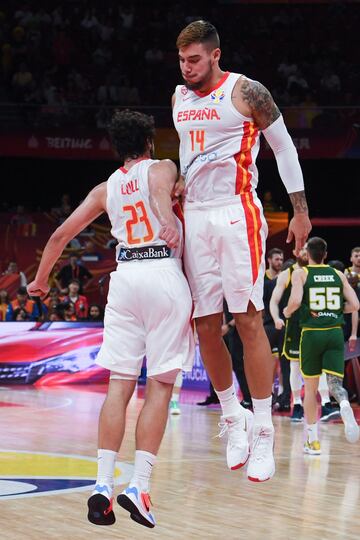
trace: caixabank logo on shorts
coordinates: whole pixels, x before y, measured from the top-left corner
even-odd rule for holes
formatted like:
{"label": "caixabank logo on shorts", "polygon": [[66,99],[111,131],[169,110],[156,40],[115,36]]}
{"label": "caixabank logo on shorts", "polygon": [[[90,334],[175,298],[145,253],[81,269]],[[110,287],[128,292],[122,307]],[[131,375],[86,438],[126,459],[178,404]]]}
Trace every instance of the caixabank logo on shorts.
{"label": "caixabank logo on shorts", "polygon": [[[91,489],[95,484],[97,469],[97,459],[91,457],[53,453],[7,450],[0,450],[0,499],[7,499],[51,495],[59,492],[64,493]],[[115,471],[115,484],[127,483],[132,476],[133,466],[125,463],[117,463]]]}

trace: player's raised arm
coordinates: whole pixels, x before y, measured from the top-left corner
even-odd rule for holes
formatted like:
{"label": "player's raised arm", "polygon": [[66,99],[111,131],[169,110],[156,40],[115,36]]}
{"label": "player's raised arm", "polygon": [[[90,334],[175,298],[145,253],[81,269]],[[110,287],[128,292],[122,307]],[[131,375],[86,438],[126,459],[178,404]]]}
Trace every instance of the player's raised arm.
{"label": "player's raised arm", "polygon": [[241,82],[241,92],[242,100],[247,104],[250,116],[254,119],[256,124],[263,134],[275,156],[280,177],[289,195],[293,207],[294,215],[289,224],[287,243],[291,242],[295,236],[295,254],[298,255],[300,250],[305,244],[312,227],[309,219],[302,172],[299,161],[297,151],[285,125],[284,120],[269,91],[259,82],[244,78]]}
{"label": "player's raised arm", "polygon": [[150,202],[151,208],[161,225],[159,237],[166,242],[170,248],[176,248],[179,242],[180,237],[172,207],[172,194],[178,175],[176,165],[170,160],[163,160],[151,166],[148,173],[148,180],[150,196]]}
{"label": "player's raised arm", "polygon": [[59,258],[68,242],[106,210],[106,181],[97,186],[89,193],[85,199],[64,222],[54,232],[49,239],[44,249],[36,276],[33,282],[30,283],[27,288],[29,295],[34,296],[41,296],[46,295],[49,289],[48,284],[48,277],[55,263]]}
{"label": "player's raised arm", "polygon": [[292,286],[290,297],[288,303],[283,312],[285,317],[288,318],[300,307],[302,301],[304,289],[304,284],[306,279],[306,275],[303,269],[298,269],[293,272],[291,280]]}

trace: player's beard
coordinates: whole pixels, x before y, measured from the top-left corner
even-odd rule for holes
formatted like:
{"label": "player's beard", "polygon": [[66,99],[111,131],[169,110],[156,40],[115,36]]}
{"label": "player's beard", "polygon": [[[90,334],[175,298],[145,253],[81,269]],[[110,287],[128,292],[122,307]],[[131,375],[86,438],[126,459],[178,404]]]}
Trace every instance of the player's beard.
{"label": "player's beard", "polygon": [[198,90],[199,90],[211,79],[212,73],[212,64],[210,59],[208,63],[209,68],[207,74],[203,77],[201,81],[192,84],[187,81],[183,78],[184,82],[184,84],[188,89],[193,91]]}

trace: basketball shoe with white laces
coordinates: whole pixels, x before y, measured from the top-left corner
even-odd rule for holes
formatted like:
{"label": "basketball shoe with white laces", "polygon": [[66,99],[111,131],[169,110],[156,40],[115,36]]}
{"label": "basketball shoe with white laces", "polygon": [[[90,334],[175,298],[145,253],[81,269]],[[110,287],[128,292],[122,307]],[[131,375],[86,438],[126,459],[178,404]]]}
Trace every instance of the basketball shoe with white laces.
{"label": "basketball shoe with white laces", "polygon": [[150,509],[151,501],[149,493],[140,491],[138,487],[134,485],[128,487],[116,498],[119,505],[130,513],[131,519],[142,525],[143,525],[149,528],[154,528],[156,523],[155,518]]}
{"label": "basketball shoe with white laces", "polygon": [[227,464],[229,469],[234,470],[241,468],[245,465],[249,457],[249,450],[250,452],[249,441],[251,438],[251,433],[253,421],[253,413],[249,410],[244,410],[244,413],[235,416],[227,417],[221,417],[221,422],[218,424],[221,429],[218,435],[219,438],[223,437],[226,433],[228,434],[227,453]]}
{"label": "basketball shoe with white laces", "polygon": [[250,457],[247,470],[248,479],[254,482],[263,482],[272,478],[275,472],[275,463],[273,454],[274,442],[274,426],[255,425],[254,428],[253,439],[250,450]]}
{"label": "basketball shoe with white laces", "polygon": [[341,417],[343,421],[345,430],[345,435],[348,442],[352,443],[356,443],[359,439],[359,426],[356,421],[353,411],[349,403],[348,405],[342,407],[340,410]]}

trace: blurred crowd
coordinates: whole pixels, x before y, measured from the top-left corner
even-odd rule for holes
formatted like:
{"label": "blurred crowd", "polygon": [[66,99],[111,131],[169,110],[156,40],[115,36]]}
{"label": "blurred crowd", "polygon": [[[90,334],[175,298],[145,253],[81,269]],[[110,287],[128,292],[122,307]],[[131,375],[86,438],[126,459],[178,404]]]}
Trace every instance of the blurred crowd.
{"label": "blurred crowd", "polygon": [[360,88],[360,72],[357,68],[357,30],[360,24],[359,5],[335,1],[319,5],[244,4],[217,2],[174,3],[165,11],[155,3],[135,2],[120,4],[114,0],[106,0],[101,4],[87,0],[75,0],[57,5],[40,0],[29,3],[16,0],[3,0],[0,10],[0,103],[17,103],[41,106],[43,115],[58,116],[60,122],[73,121],[78,105],[97,105],[97,113],[90,116],[99,127],[105,127],[108,116],[108,106],[169,105],[171,93],[180,80],[175,40],[180,29],[194,19],[207,18],[217,26],[220,34],[224,67],[259,80],[269,87],[280,106],[305,105],[317,117],[317,106],[336,105],[355,105]]}

